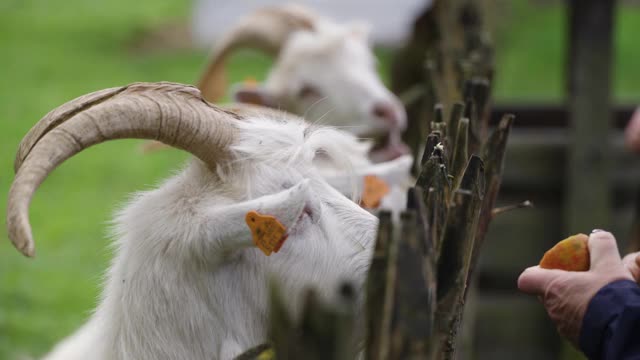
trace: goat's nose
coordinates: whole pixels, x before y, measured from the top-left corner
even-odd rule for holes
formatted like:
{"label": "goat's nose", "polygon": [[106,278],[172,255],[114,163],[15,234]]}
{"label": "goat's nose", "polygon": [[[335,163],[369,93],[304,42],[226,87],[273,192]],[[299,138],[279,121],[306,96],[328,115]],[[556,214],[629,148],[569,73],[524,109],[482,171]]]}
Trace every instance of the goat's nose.
{"label": "goat's nose", "polygon": [[389,128],[404,128],[404,123],[403,125],[404,120],[400,110],[397,106],[390,102],[378,102],[373,105],[372,114],[373,116],[382,120],[386,123]]}

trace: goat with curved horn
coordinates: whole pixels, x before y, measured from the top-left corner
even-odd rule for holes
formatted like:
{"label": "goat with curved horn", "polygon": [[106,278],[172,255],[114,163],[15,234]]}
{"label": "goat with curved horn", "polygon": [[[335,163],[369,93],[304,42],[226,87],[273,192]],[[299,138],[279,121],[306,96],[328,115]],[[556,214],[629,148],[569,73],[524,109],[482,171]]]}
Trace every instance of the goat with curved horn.
{"label": "goat with curved horn", "polygon": [[253,48],[274,56],[278,54],[283,45],[292,33],[299,30],[313,30],[315,15],[300,7],[290,5],[286,7],[271,7],[261,9],[244,18],[229,32],[223,38],[214,49],[210,62],[198,82],[198,87],[206,99],[212,102],[220,100],[224,95],[227,85],[224,68],[227,57],[239,48]]}
{"label": "goat with curved horn", "polygon": [[[106,274],[99,303],[84,326],[58,344],[44,359],[49,360],[89,359],[192,359],[197,360],[232,359],[247,349],[268,341],[268,280],[277,278],[287,295],[286,306],[295,310],[303,304],[307,287],[313,287],[329,302],[343,281],[348,281],[362,289],[373,249],[378,219],[332,187],[318,169],[348,176],[353,167],[351,159],[368,162],[365,154],[357,155],[361,145],[352,134],[307,123],[294,115],[242,105],[232,111],[218,108],[205,101],[196,88],[172,83],[137,83],[132,85],[100,91],[73,100],[49,113],[32,128],[21,143],[15,163],[16,175],[8,198],[7,221],[10,240],[25,255],[33,257],[35,250],[28,214],[31,197],[47,175],[65,160],[86,148],[108,140],[126,138],[154,139],[196,155],[185,167],[155,188],[137,194],[121,207],[113,222],[114,257]],[[359,305],[364,301],[360,292],[356,297]]]}
{"label": "goat with curved horn", "polygon": [[16,175],[8,196],[7,225],[11,242],[26,256],[35,256],[34,243],[28,219],[28,208],[34,192],[51,171],[68,158],[90,146],[109,140],[126,138],[153,139],[190,152],[210,166],[214,167],[217,159],[223,155],[233,136],[234,128],[232,121],[238,119],[237,115],[218,108],[204,101],[197,89],[190,86],[170,83],[137,83],[127,86],[100,91],[75,99],[52,111],[33,127],[20,144],[14,165]]}

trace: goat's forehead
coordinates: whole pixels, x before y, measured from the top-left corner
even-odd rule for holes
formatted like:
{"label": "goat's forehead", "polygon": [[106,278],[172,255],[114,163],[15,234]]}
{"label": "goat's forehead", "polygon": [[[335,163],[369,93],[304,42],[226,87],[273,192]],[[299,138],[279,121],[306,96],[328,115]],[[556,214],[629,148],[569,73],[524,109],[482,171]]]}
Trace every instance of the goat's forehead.
{"label": "goat's forehead", "polygon": [[307,122],[302,119],[290,115],[282,118],[276,117],[253,117],[239,123],[238,126],[240,133],[234,148],[244,153],[251,152],[262,152],[266,153],[310,150],[314,151],[324,143],[330,143],[332,139],[345,137],[339,130],[326,127],[318,126]]}
{"label": "goat's forehead", "polygon": [[366,162],[370,144],[362,141],[350,133],[330,127],[310,124],[296,117],[290,117],[286,119],[280,119],[253,117],[246,120],[239,124],[240,132],[238,137],[232,148],[242,159],[267,160],[273,162],[297,164],[301,166],[309,166],[315,157],[320,154],[325,157],[343,162],[347,161],[351,163],[354,157],[360,159],[355,163]]}
{"label": "goat's forehead", "polygon": [[373,55],[371,50],[365,41],[359,37],[353,36],[345,29],[339,29],[325,32],[300,32],[291,37],[281,55],[281,61],[293,66],[304,66],[305,62],[317,63],[330,65],[335,62],[339,62],[345,59],[351,64],[356,64],[369,62],[373,60]]}
{"label": "goat's forehead", "polygon": [[299,118],[288,115],[282,117],[274,116],[258,116],[248,118],[238,123],[237,126],[241,132],[240,140],[247,140],[259,138],[264,138],[264,140],[293,139],[297,140],[304,136],[309,131],[310,125],[303,120]]}
{"label": "goat's forehead", "polygon": [[[336,129],[330,126],[325,126],[307,122],[302,118],[288,114],[281,117],[275,116],[254,116],[237,123],[237,126],[241,132],[241,139],[259,137],[269,138],[269,135],[279,135],[294,138],[297,140],[314,140],[325,139],[329,141],[334,141],[340,138],[342,142],[359,143],[358,139],[350,133]],[[280,136],[274,136],[275,140]]]}

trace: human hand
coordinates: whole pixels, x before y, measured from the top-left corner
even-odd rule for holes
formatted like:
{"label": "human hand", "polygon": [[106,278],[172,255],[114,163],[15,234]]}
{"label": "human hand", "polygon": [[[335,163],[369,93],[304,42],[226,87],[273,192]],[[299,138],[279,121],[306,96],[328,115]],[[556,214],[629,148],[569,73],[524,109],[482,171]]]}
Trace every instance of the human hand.
{"label": "human hand", "polygon": [[640,284],[640,252],[635,252],[626,255],[622,260],[624,265],[634,278],[636,282]]}
{"label": "human hand", "polygon": [[625,130],[625,144],[627,148],[635,152],[640,152],[640,107],[638,107],[633,114]]}
{"label": "human hand", "polygon": [[623,264],[619,254],[616,241],[611,233],[599,230],[594,230],[589,237],[588,244],[590,255],[590,270],[585,272],[572,272],[560,270],[543,269],[538,266],[531,267],[525,270],[518,279],[518,288],[526,293],[538,296],[551,319],[555,323],[560,334],[568,339],[577,347],[583,317],[589,303],[594,295],[604,286],[614,281],[626,279],[633,280],[632,272]]}

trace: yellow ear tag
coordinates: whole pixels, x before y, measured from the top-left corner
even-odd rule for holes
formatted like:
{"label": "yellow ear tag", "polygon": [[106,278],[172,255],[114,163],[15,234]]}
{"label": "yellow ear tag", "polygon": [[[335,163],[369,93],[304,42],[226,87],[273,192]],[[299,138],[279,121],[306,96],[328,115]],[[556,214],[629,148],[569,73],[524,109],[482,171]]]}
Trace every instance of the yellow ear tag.
{"label": "yellow ear tag", "polygon": [[286,231],[286,227],[279,222],[275,217],[267,215],[262,215],[255,211],[249,211],[246,215],[246,222],[251,231],[254,244],[266,255],[270,256],[272,252],[277,253],[287,238]]}
{"label": "yellow ear tag", "polygon": [[381,200],[390,190],[388,186],[385,181],[378,177],[373,175],[367,175],[364,179],[364,187],[361,201],[361,205],[365,208],[371,209],[375,209],[379,207]]}

